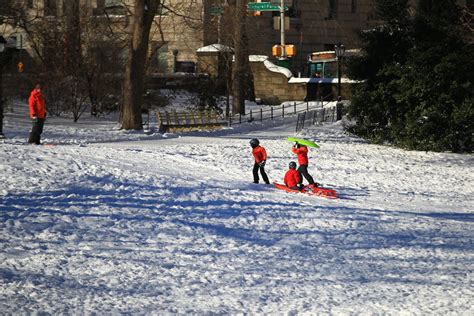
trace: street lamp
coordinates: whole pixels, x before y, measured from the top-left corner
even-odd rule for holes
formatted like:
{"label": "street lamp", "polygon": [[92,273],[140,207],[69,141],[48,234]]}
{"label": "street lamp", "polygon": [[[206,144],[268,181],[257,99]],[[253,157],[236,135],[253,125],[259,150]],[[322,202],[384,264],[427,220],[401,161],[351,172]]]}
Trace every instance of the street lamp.
{"label": "street lamp", "polygon": [[345,47],[343,44],[339,43],[337,44],[336,44],[334,48],[337,59],[338,67],[338,101],[341,97],[341,63],[345,53]]}
{"label": "street lamp", "polygon": [[[2,79],[3,75],[3,67],[2,56],[0,55],[0,139],[4,139],[3,128],[3,120],[4,116],[3,105],[3,83]],[[3,54],[6,49],[6,45],[7,41],[5,40],[3,36],[0,35],[0,54],[2,54]]]}

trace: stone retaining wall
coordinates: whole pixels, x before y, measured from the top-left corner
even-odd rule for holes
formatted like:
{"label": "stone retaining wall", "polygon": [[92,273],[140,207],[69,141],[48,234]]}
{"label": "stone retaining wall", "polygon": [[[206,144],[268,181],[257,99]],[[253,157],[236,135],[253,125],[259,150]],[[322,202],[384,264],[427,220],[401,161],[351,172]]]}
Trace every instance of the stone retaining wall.
{"label": "stone retaining wall", "polygon": [[286,75],[282,73],[269,70],[263,61],[251,61],[250,65],[254,80],[255,96],[261,99],[264,104],[280,104],[285,101],[294,100],[304,100],[306,93],[306,83],[300,83],[290,84]]}

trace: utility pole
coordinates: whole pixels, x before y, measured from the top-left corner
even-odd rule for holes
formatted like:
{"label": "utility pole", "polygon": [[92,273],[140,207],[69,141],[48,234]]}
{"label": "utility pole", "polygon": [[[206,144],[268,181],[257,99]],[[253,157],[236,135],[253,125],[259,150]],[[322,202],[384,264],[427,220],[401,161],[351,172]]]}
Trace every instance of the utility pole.
{"label": "utility pole", "polygon": [[284,0],[281,0],[280,7],[280,37],[282,49],[282,54],[281,58],[284,59],[286,58],[285,39],[285,5]]}

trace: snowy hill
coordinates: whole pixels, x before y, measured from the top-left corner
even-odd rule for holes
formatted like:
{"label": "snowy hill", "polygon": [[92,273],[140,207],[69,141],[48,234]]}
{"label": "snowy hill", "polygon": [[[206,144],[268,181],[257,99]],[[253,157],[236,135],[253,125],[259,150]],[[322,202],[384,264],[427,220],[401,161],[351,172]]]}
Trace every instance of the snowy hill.
{"label": "snowy hill", "polygon": [[335,188],[341,196],[336,200],[286,193],[265,185],[252,184],[252,159],[248,140],[256,136],[269,153],[267,168],[271,181],[281,181],[289,161],[295,160],[285,137],[293,135],[294,123],[290,120],[269,125],[253,124],[220,132],[166,135],[121,132],[113,119],[86,119],[76,124],[61,118],[50,118],[45,124],[44,143],[60,144],[56,146],[25,145],[30,125],[23,108],[6,114],[4,131],[8,138],[0,144],[0,240],[0,310],[6,314],[43,313],[125,313],[158,314],[162,313],[231,314],[239,313],[374,314],[434,314],[473,315],[474,240],[474,193],[473,156],[444,153],[411,152],[370,144],[344,133],[340,124],[316,126],[297,135],[316,140],[322,148],[310,150],[310,172],[317,181]]}

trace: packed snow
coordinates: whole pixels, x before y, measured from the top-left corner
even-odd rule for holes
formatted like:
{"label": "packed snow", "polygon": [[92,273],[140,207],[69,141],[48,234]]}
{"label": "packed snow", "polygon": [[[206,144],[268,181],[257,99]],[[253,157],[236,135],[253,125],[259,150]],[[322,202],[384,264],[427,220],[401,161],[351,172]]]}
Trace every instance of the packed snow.
{"label": "packed snow", "polygon": [[[340,122],[309,127],[296,135],[294,118],[264,124],[255,122],[218,131],[160,135],[154,121],[146,132],[124,132],[113,117],[93,118],[84,116],[77,124],[68,118],[49,117],[46,122],[41,146],[26,144],[30,126],[25,104],[18,104],[7,111],[4,126],[5,140],[0,141],[0,260],[0,310],[6,314],[101,314],[108,313],[170,314],[373,314],[474,315],[474,277],[473,225],[474,195],[473,155],[409,151],[370,144],[344,132]],[[266,167],[271,181],[281,182],[289,162],[295,159],[285,138],[295,135],[317,141],[321,148],[310,150],[310,172],[317,181],[338,191],[339,198],[335,200],[280,191],[270,185],[253,184],[250,138],[258,137],[270,156]]]}

